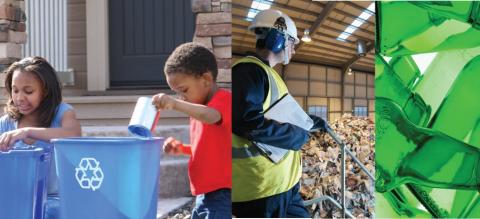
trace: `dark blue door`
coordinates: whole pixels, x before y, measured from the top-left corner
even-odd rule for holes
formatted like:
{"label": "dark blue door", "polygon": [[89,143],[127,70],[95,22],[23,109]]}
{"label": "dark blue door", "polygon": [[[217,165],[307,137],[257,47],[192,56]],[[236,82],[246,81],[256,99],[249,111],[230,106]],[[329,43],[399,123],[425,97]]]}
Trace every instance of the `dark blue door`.
{"label": "dark blue door", "polygon": [[195,25],[195,18],[191,8],[191,0],[116,0],[114,1],[109,1],[109,25],[110,79],[110,84],[112,88],[127,87],[163,87],[167,85],[163,71],[164,64],[169,55],[179,44],[192,41]]}

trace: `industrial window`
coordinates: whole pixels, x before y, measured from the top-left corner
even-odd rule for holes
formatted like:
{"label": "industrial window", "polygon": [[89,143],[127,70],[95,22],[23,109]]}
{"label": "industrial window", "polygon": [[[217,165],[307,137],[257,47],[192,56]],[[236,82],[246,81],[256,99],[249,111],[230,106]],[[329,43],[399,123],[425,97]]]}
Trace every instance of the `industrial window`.
{"label": "industrial window", "polygon": [[270,8],[273,2],[274,1],[262,0],[253,0],[249,11],[248,12],[246,20],[249,21],[253,21],[253,19],[256,15],[259,12]]}
{"label": "industrial window", "polygon": [[354,32],[375,13],[375,3],[371,3],[367,9],[363,11],[359,17],[358,17],[349,25],[346,28],[337,38],[337,40],[341,41],[346,42],[346,39],[354,33],[352,32]]}
{"label": "industrial window", "polygon": [[320,117],[326,121],[328,121],[328,116],[327,106],[313,105],[308,107],[308,113],[312,115],[314,115]]}
{"label": "industrial window", "polygon": [[362,117],[363,115],[364,117],[368,116],[368,110],[366,106],[355,106],[354,109],[354,116]]}

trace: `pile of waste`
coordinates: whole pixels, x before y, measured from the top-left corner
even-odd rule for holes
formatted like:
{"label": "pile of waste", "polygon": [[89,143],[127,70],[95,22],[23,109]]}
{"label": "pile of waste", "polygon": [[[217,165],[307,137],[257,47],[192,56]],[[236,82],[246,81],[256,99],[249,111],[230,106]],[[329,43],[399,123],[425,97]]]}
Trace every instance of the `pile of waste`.
{"label": "pile of waste", "polygon": [[[329,196],[341,203],[341,151],[340,147],[331,137],[328,133],[317,132],[312,135],[309,141],[302,147],[303,171],[301,183],[301,194],[304,200],[309,200],[323,196]],[[366,117],[355,117],[348,114],[346,114],[329,125],[344,143],[346,146],[371,173],[375,176],[375,149],[375,130],[374,122],[370,119]],[[371,218],[375,217],[374,212],[374,183],[347,154],[346,159],[346,207],[355,217],[362,218]],[[341,210],[327,200],[307,207],[312,212],[314,217],[329,218],[337,218],[341,217]]]}
{"label": "pile of waste", "polygon": [[191,217],[192,209],[194,208],[195,204],[195,199],[191,199],[193,200],[189,202],[188,203],[172,212],[169,213],[166,218],[169,219],[190,219]]}

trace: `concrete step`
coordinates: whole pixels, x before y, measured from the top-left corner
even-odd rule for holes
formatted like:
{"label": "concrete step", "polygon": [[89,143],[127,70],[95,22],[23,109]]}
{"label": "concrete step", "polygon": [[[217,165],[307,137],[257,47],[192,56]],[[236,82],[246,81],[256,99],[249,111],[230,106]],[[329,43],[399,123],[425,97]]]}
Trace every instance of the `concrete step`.
{"label": "concrete step", "polygon": [[[127,125],[123,126],[82,126],[82,136],[89,136],[94,137],[92,136],[115,137],[123,137],[130,136],[128,132]],[[168,138],[166,137],[173,137],[187,144],[190,141],[189,136],[189,125],[163,125],[159,123],[154,132],[153,136]]]}
{"label": "concrete step", "polygon": [[182,207],[188,203],[193,200],[193,197],[180,197],[178,198],[159,198],[157,208],[157,219],[162,219],[167,218],[168,214]]}
{"label": "concrete step", "polygon": [[175,159],[163,159],[160,163],[160,170],[159,191],[159,195],[161,198],[189,196],[191,195],[189,180],[188,175],[188,158],[182,158],[184,159],[179,158]]}
{"label": "concrete step", "polygon": [[[69,97],[65,97],[65,101],[74,107],[78,118],[82,125],[89,125],[93,126],[104,125],[116,125],[127,126],[133,112],[136,102],[140,95],[120,95],[116,96],[91,96]],[[161,112],[159,124],[167,124],[171,125],[180,124],[188,124],[189,118],[184,114],[170,110],[165,110]]]}
{"label": "concrete step", "polygon": [[[99,125],[114,125],[127,126],[133,112],[137,100],[141,95],[115,95],[113,96],[69,96],[64,98],[65,102],[70,104],[74,107],[76,114],[82,125],[98,126]],[[168,125],[176,125],[180,124],[187,125],[189,122],[188,115],[171,110],[162,110],[158,125],[159,124]],[[150,95],[142,95],[145,96],[152,96]]]}

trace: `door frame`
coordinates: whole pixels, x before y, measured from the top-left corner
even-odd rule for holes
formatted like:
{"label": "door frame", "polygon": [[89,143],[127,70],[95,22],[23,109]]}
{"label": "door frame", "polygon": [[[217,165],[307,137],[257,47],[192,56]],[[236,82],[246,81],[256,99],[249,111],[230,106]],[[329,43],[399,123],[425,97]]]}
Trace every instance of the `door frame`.
{"label": "door frame", "polygon": [[108,0],[86,0],[86,25],[87,63],[87,91],[106,91],[109,87],[109,77],[110,73],[109,66],[109,36],[108,29],[109,31],[108,12]]}

